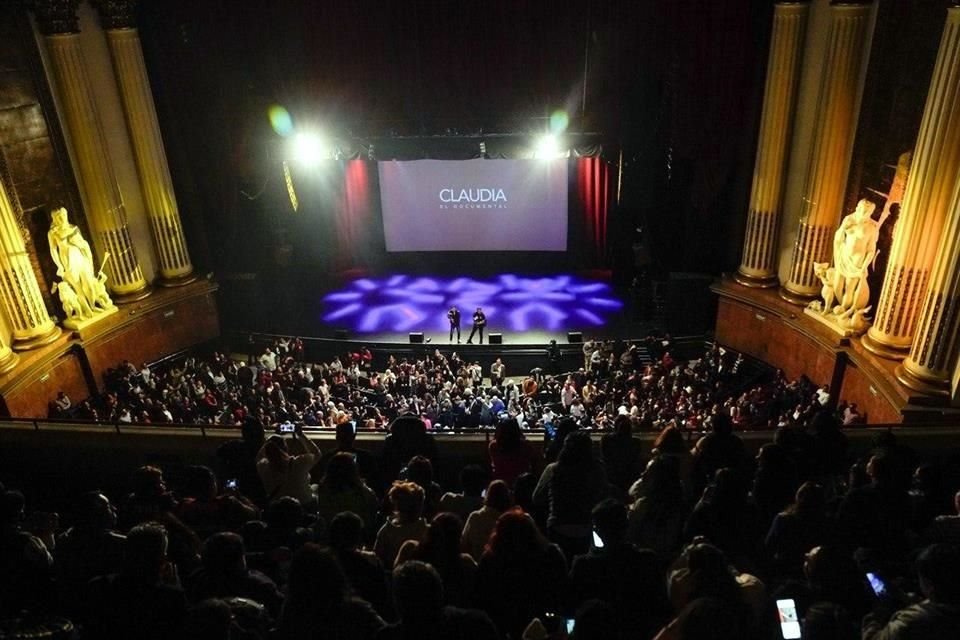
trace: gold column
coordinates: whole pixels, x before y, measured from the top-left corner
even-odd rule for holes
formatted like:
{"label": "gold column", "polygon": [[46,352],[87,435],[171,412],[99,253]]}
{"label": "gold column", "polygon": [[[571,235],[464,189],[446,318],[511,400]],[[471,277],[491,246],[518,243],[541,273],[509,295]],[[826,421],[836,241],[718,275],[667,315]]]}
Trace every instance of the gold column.
{"label": "gold column", "polygon": [[135,20],[135,11],[138,0],[99,0],[97,4],[108,42],[136,161],[140,183],[151,225],[151,230],[158,259],[162,285],[180,285],[192,281],[193,266],[190,259],[165,152]]}
{"label": "gold column", "polygon": [[76,13],[79,0],[35,0],[34,8],[49,55],[52,72],[60,100],[59,104],[76,166],[78,181],[95,247],[101,261],[109,253],[105,268],[108,278],[107,284],[120,303],[148,296],[150,289],[145,279],[130,236],[126,212],[110,157],[95,99],[87,74],[80,43]]}
{"label": "gold column", "polygon": [[840,218],[854,135],[859,80],[866,55],[864,43],[869,29],[870,2],[835,2],[830,7],[830,23],[814,122],[811,153],[805,185],[798,232],[791,259],[790,274],[781,291],[781,296],[792,303],[805,304],[819,295],[821,284],[813,272],[812,262],[828,262],[831,256],[832,238]]}
{"label": "gold column", "polygon": [[0,299],[11,324],[15,350],[24,350],[45,345],[55,340],[62,333],[48,313],[12,205],[4,186],[0,180]]}
{"label": "gold column", "polygon": [[923,301],[928,288],[932,284],[931,272],[945,222],[950,198],[960,170],[960,7],[954,6],[947,10],[947,17],[919,131],[910,172],[890,252],[874,323],[862,340],[864,347],[878,355],[893,359],[902,358],[913,342]]}
{"label": "gold column", "polygon": [[793,125],[797,88],[809,7],[807,2],[776,2],[774,10],[773,25],[766,77],[764,98],[742,260],[735,278],[741,285],[752,287],[774,287],[777,283],[775,258],[786,171],[789,142]]}
{"label": "gold column", "polygon": [[897,378],[909,387],[924,393],[947,396],[950,392],[951,375],[957,363],[957,357],[960,350],[960,176],[958,176],[949,208],[944,230],[940,237],[939,247],[930,274],[929,285],[922,308],[917,332],[908,356],[896,369]]}
{"label": "gold column", "polygon": [[0,375],[4,374],[15,368],[19,361],[19,356],[10,349],[2,339],[0,339]]}

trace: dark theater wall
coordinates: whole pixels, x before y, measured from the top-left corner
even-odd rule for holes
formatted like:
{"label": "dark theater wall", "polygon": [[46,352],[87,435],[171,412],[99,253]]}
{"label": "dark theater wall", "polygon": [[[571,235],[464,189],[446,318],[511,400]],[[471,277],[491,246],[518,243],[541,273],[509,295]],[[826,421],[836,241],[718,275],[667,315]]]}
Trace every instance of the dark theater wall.
{"label": "dark theater wall", "polygon": [[[56,207],[65,206],[71,213],[71,220],[81,228],[85,236],[90,237],[81,210],[80,199],[49,90],[44,79],[42,65],[26,12],[18,8],[19,2],[0,2],[0,173],[22,226],[29,234],[27,245],[35,271],[41,284],[52,281],[56,270],[49,256],[46,235],[50,223],[49,212]],[[47,287],[41,285],[49,311],[53,311]]]}

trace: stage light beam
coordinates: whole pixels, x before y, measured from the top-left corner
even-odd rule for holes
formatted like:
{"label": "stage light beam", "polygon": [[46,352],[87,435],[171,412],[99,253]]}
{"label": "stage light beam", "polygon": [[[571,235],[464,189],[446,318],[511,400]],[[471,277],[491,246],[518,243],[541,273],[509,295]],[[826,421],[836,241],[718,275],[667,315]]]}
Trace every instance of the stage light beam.
{"label": "stage light beam", "polygon": [[315,167],[325,158],[330,156],[328,146],[321,135],[314,132],[301,132],[296,134],[293,140],[293,154],[296,159],[302,166],[309,167]]}
{"label": "stage light beam", "polygon": [[560,154],[559,142],[556,136],[548,133],[537,140],[534,154],[536,159],[550,159],[557,158]]}

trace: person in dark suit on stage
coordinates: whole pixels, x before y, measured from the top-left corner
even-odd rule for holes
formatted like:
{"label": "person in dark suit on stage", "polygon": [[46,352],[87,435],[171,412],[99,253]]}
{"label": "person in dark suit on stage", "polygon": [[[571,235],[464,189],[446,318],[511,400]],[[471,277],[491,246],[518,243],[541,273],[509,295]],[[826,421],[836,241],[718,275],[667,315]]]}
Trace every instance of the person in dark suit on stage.
{"label": "person in dark suit on stage", "polygon": [[478,307],[473,315],[473,325],[471,333],[467,340],[467,344],[471,344],[475,334],[479,331],[479,343],[483,344],[483,336],[484,328],[486,325],[486,317],[481,307]]}
{"label": "person in dark suit on stage", "polygon": [[447,313],[447,317],[450,323],[450,332],[449,341],[452,342],[454,333],[456,331],[457,343],[461,343],[461,333],[460,329],[461,321],[461,313],[456,306],[452,306]]}

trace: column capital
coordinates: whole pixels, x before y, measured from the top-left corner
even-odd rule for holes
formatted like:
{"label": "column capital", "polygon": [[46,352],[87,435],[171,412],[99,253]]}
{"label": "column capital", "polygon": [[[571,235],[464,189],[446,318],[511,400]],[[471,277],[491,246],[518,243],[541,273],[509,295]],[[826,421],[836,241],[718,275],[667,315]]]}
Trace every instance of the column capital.
{"label": "column capital", "polygon": [[28,0],[27,6],[34,12],[41,32],[45,35],[51,35],[79,33],[79,22],[77,10],[81,0]]}
{"label": "column capital", "polygon": [[137,27],[136,12],[140,0],[92,0],[92,3],[98,11],[102,27],[106,30],[130,29]]}

